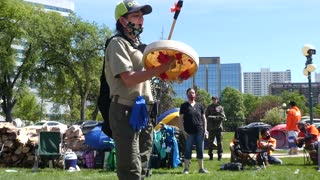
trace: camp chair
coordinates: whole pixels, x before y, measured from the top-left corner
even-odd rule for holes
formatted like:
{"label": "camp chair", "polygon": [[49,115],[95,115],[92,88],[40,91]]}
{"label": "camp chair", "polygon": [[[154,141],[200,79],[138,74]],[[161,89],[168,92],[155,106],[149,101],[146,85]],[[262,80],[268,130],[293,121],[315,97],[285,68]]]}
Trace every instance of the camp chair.
{"label": "camp chair", "polygon": [[[49,161],[49,167],[54,166],[54,161],[58,159],[58,158],[62,156],[61,152],[62,140],[62,135],[60,132],[42,131],[39,134],[38,148],[36,149],[35,156],[35,165],[33,166],[36,166],[41,162],[42,167],[46,167]],[[51,165],[50,163],[51,160]]]}
{"label": "camp chair", "polygon": [[239,152],[240,152],[238,156],[239,161],[243,164],[243,166],[247,165],[252,167],[257,165],[257,158],[261,158],[262,162],[263,163],[259,165],[262,165],[265,169],[265,164],[263,160],[262,153],[266,152],[267,151],[258,149],[259,134],[260,132],[259,128],[255,127],[250,128],[248,127],[241,127],[237,129],[237,133],[236,134],[239,145]]}

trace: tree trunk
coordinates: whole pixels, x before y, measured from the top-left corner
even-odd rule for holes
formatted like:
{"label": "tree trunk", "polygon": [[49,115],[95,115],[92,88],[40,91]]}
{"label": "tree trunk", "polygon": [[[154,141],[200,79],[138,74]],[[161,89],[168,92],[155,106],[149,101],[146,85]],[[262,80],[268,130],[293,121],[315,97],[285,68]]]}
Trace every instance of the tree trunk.
{"label": "tree trunk", "polygon": [[80,109],[80,120],[85,120],[85,114],[86,100],[86,96],[85,95],[81,95],[81,100],[80,104],[81,102]]}

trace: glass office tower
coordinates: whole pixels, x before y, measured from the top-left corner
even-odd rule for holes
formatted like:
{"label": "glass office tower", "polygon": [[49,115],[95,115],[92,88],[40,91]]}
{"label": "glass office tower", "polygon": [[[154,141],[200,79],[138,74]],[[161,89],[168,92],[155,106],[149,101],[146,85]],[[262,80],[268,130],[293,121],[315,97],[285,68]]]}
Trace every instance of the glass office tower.
{"label": "glass office tower", "polygon": [[241,67],[239,63],[220,64],[220,57],[200,57],[200,61],[198,70],[195,76],[180,84],[174,83],[173,87],[178,97],[186,99],[186,90],[190,87],[197,86],[198,88],[206,90],[211,95],[216,96],[220,96],[224,88],[229,86],[230,87],[237,89],[241,92],[242,87],[241,78]]}

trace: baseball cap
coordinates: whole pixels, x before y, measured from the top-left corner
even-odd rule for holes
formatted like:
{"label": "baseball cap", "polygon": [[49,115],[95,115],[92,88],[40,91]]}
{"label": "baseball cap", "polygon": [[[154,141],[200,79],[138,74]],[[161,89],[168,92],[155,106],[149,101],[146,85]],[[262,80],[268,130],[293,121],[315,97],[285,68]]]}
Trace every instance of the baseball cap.
{"label": "baseball cap", "polygon": [[123,0],[118,3],[115,9],[115,19],[117,20],[122,16],[128,13],[136,12],[141,11],[144,15],[148,14],[152,12],[152,7],[149,5],[139,5],[139,3],[137,1],[133,0]]}

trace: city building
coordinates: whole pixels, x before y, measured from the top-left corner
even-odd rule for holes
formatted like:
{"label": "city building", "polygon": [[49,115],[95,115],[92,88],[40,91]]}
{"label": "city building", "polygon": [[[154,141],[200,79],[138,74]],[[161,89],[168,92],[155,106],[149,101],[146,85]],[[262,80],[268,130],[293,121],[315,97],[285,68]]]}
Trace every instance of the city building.
{"label": "city building", "polygon": [[272,83],[290,83],[291,81],[291,72],[290,70],[274,72],[271,72],[269,68],[262,68],[260,72],[244,72],[243,78],[244,86],[244,93],[253,94],[251,95],[260,96],[264,96],[269,94],[269,85]]}
{"label": "city building", "polygon": [[239,63],[220,64],[220,57],[199,57],[199,66],[196,75],[189,79],[179,84],[175,83],[173,85],[174,90],[177,94],[177,97],[185,99],[186,97],[186,90],[191,87],[197,86],[198,88],[206,90],[210,95],[216,96],[220,97],[221,93],[225,87],[231,87],[237,89],[241,92],[242,87],[241,84],[241,67]]}
{"label": "city building", "polygon": [[44,6],[42,7],[47,11],[52,11],[60,13],[63,16],[67,16],[71,13],[74,12],[74,0],[25,0],[23,1],[28,2],[34,5]]}
{"label": "city building", "polygon": [[320,82],[320,73],[315,72],[315,82]]}
{"label": "city building", "polygon": [[[280,96],[282,92],[286,90],[287,91],[292,92],[296,91],[299,93],[304,95],[308,103],[309,95],[309,88],[308,83],[271,83],[269,87],[269,94],[271,95],[275,95]],[[316,106],[320,101],[320,82],[314,82],[316,83],[311,83],[311,90],[313,98],[312,97],[312,102],[313,106]]]}

